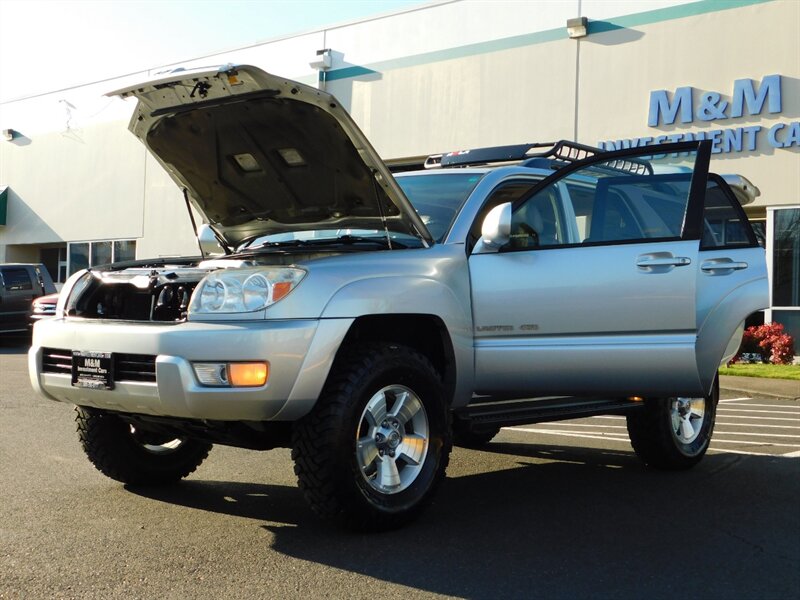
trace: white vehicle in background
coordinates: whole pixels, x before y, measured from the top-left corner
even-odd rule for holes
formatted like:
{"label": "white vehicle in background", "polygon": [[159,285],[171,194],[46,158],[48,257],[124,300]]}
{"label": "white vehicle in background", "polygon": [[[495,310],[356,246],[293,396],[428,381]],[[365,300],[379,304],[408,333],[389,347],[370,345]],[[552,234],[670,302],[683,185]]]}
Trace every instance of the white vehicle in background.
{"label": "white vehicle in background", "polygon": [[[387,529],[410,521],[430,500],[445,471],[452,442],[474,445],[488,442],[501,426],[613,413],[626,415],[634,450],[647,464],[666,469],[687,469],[702,459],[711,438],[718,396],[717,367],[737,351],[745,317],[768,304],[765,259],[735,193],[752,196],[753,188],[709,173],[710,145],[706,142],[671,144],[606,153],[570,142],[486,148],[429,157],[427,169],[393,175],[335,98],[321,91],[248,67],[226,67],[215,71],[177,72],[117,93],[139,100],[130,127],[172,176],[206,223],[198,231],[204,257],[139,261],[79,272],[64,285],[55,316],[36,324],[29,357],[32,385],[47,398],[77,405],[79,437],[89,458],[105,475],[128,484],[155,485],[185,477],[203,461],[214,443],[264,450],[289,445],[300,485],[313,510],[361,529]],[[680,169],[659,168],[672,160]]]}

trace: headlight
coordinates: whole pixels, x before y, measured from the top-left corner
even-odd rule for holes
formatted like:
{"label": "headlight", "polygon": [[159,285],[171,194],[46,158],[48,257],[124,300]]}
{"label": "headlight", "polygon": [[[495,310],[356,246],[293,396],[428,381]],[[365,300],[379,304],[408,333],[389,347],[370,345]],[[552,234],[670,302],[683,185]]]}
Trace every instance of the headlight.
{"label": "headlight", "polygon": [[307,272],[294,268],[251,268],[222,270],[210,274],[199,283],[192,296],[189,312],[195,314],[258,312],[278,301],[290,293],[300,282]]}

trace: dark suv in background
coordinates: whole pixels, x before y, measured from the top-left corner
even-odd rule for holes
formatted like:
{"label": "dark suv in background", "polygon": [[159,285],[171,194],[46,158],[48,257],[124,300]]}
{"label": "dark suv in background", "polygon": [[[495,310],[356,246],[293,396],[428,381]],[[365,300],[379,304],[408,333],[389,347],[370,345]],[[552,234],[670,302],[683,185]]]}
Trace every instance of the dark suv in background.
{"label": "dark suv in background", "polygon": [[36,298],[57,292],[48,270],[42,264],[32,264],[12,263],[10,264],[0,264],[0,334],[15,332],[27,332],[29,329],[32,301]]}

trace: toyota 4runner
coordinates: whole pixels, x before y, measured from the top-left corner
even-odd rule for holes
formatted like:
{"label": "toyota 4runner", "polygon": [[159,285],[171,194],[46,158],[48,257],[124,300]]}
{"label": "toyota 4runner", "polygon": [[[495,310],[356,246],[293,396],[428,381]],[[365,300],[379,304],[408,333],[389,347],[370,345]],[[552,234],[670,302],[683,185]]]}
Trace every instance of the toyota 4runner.
{"label": "toyota 4runner", "polygon": [[89,459],[108,477],[133,485],[164,484],[189,475],[206,457],[213,443],[263,450],[290,446],[300,487],[314,511],[365,530],[399,526],[420,513],[443,478],[453,442],[472,446],[487,443],[503,426],[605,414],[625,414],[633,449],[649,466],[684,470],[701,460],[711,439],[718,396],[717,367],[737,351],[745,317],[767,305],[766,260],[740,205],[756,193],[747,179],[709,174],[710,145],[706,142],[675,143],[606,153],[570,142],[488,148],[429,157],[425,169],[392,174],[335,97],[246,65],[212,71],[178,72],[115,93],[139,100],[129,126],[170,174],[204,223],[197,229],[202,257],[120,263],[75,273],[63,287],[55,317],[36,323],[29,358],[32,385],[44,397],[76,405],[79,438]]}

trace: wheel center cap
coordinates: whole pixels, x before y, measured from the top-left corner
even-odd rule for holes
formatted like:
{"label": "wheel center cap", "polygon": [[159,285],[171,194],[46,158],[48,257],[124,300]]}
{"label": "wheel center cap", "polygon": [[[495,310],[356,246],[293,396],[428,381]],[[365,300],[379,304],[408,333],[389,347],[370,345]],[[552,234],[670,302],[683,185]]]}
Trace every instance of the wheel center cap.
{"label": "wheel center cap", "polygon": [[391,448],[395,448],[402,442],[402,436],[398,432],[394,431],[390,433],[387,439],[388,446]]}

